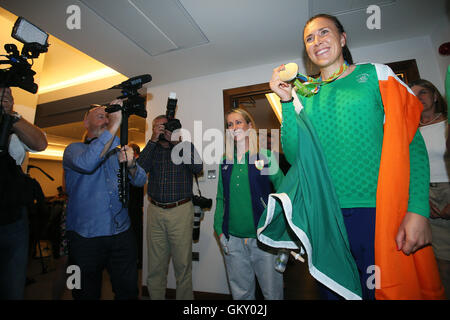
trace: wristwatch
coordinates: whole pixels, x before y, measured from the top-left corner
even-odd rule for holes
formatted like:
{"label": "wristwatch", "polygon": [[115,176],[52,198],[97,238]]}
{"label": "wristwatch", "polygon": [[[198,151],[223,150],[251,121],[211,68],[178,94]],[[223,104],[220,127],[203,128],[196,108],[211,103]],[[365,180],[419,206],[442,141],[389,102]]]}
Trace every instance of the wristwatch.
{"label": "wristwatch", "polygon": [[22,117],[20,114],[14,111],[10,113],[10,114],[12,118],[12,124],[13,124],[19,121]]}

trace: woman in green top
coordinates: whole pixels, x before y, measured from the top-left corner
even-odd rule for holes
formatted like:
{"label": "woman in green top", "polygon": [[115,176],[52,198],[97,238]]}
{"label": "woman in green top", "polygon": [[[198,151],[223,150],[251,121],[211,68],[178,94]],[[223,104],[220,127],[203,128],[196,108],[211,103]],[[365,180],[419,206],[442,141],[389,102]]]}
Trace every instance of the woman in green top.
{"label": "woman in green top", "polygon": [[272,185],[277,189],[284,175],[278,166],[277,161],[270,151],[262,149],[258,151],[256,128],[254,121],[248,112],[242,109],[234,109],[226,115],[226,155],[223,160],[220,168],[214,224],[214,229],[220,240],[224,254],[225,264],[231,293],[234,300],[255,300],[255,275],[257,279],[265,299],[283,299],[283,276],[275,270],[275,263],[276,255],[257,241],[256,236],[256,228],[260,217],[266,206],[268,197],[272,190]]}
{"label": "woman in green top", "polygon": [[[375,228],[375,208],[378,204],[377,188],[382,152],[385,142],[385,121],[391,126],[390,118],[385,117],[386,103],[385,98],[391,98],[390,94],[403,94],[408,99],[413,100],[413,95],[404,84],[399,81],[387,66],[374,64],[355,65],[346,44],[347,36],[340,22],[333,16],[322,14],[312,18],[307,22],[303,31],[303,39],[306,52],[311,62],[319,68],[321,78],[317,80],[306,78],[309,83],[318,81],[312,85],[298,86],[297,97],[303,108],[301,113],[309,119],[320,143],[344,219],[352,254],[358,267],[364,299],[374,299],[376,283],[371,283],[373,268],[376,264],[374,256]],[[409,154],[406,160],[410,159],[409,195],[408,208],[397,231],[397,235],[388,240],[391,247],[397,246],[407,256],[430,243],[430,230],[427,218],[429,213],[428,200],[428,173],[426,151],[421,135],[418,131],[409,146]],[[297,161],[302,148],[297,135],[298,129],[297,120],[299,116],[295,109],[291,83],[281,80],[280,73],[285,69],[283,65],[274,69],[270,85],[271,89],[280,97],[283,108],[282,141],[286,157],[291,164]],[[395,88],[390,91],[381,91],[385,88]],[[386,274],[385,270],[381,270],[381,278]],[[328,298],[336,298],[331,294],[326,293]]]}

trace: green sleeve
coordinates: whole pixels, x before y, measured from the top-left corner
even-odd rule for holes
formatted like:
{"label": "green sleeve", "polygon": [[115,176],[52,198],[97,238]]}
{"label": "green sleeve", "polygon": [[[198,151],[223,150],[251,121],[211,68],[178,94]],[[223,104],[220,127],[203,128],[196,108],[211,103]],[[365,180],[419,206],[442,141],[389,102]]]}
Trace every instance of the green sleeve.
{"label": "green sleeve", "polygon": [[298,116],[295,109],[293,102],[287,103],[282,103],[282,115],[281,136],[281,140],[282,146],[286,159],[290,164],[294,163],[297,156],[299,146],[298,135],[297,118]]}
{"label": "green sleeve", "polygon": [[429,161],[426,146],[422,136],[418,129],[409,147],[410,153],[410,184],[409,191],[408,212],[413,212],[421,215],[425,217],[429,217],[430,208],[429,207],[429,190],[430,174]]}
{"label": "green sleeve", "polygon": [[268,171],[269,179],[273,185],[275,189],[276,190],[277,190],[281,183],[284,177],[284,175],[282,171],[279,166],[279,163],[277,159],[277,155],[280,153],[265,149],[260,149],[260,153],[266,156],[269,160]]}
{"label": "green sleeve", "polygon": [[446,95],[446,99],[448,111],[447,115],[448,119],[448,123],[450,124],[450,64],[447,69],[445,85]]}
{"label": "green sleeve", "polygon": [[219,167],[219,176],[217,189],[216,204],[216,208],[214,218],[214,229],[217,235],[218,236],[219,236],[223,233],[222,228],[223,222],[224,208],[223,187],[221,171],[222,171],[220,165]]}

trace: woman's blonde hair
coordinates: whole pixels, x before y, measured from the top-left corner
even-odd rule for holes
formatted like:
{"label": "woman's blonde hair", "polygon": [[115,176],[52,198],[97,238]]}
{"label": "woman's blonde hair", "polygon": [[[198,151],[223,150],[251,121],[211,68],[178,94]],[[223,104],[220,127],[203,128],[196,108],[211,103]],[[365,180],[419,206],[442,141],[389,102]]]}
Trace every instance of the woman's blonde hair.
{"label": "woman's blonde hair", "polygon": [[257,128],[254,120],[250,113],[244,109],[240,108],[234,108],[225,114],[225,154],[228,161],[234,161],[235,144],[234,137],[231,133],[231,130],[228,130],[227,119],[230,114],[235,113],[241,115],[247,123],[247,124],[251,124],[251,128],[247,132],[247,136],[245,137],[249,139],[249,154],[254,155],[258,153],[258,141]]}
{"label": "woman's blonde hair", "polygon": [[418,79],[408,84],[411,89],[414,86],[420,86],[430,91],[432,95],[436,95],[436,100],[434,105],[435,113],[440,113],[444,114],[445,117],[448,117],[448,110],[447,103],[439,91],[435,86],[434,84],[427,80],[423,79]]}

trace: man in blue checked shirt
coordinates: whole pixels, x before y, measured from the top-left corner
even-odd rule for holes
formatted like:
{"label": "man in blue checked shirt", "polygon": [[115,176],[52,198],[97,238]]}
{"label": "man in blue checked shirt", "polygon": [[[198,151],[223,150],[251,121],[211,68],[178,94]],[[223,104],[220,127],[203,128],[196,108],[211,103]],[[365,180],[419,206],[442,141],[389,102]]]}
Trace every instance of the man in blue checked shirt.
{"label": "man in blue checked shirt", "polygon": [[[66,188],[68,194],[67,217],[67,233],[69,253],[69,264],[79,266],[81,271],[81,288],[72,290],[73,299],[100,299],[102,278],[102,273],[105,267],[110,276],[115,299],[138,299],[137,251],[135,238],[131,228],[127,208],[123,207],[119,198],[117,173],[119,169],[119,162],[127,162],[131,185],[140,186],[145,185],[147,179],[145,171],[135,162],[132,148],[127,145],[119,149],[119,138],[115,135],[119,129],[122,118],[121,110],[110,114],[105,112],[105,107],[96,105],[85,114],[84,123],[87,131],[84,142],[72,143],[65,149],[63,160]],[[111,103],[123,105],[121,100],[115,100]]]}
{"label": "man in blue checked shirt", "polygon": [[158,300],[165,299],[169,259],[172,258],[176,280],[176,300],[193,300],[192,283],[192,242],[194,211],[192,200],[193,175],[201,172],[203,168],[202,160],[191,142],[177,140],[165,126],[168,121],[166,115],[160,115],[153,120],[152,127],[152,136],[138,158],[138,162],[150,176],[147,191],[150,201],[147,211],[148,268],[147,285],[151,300]]}

